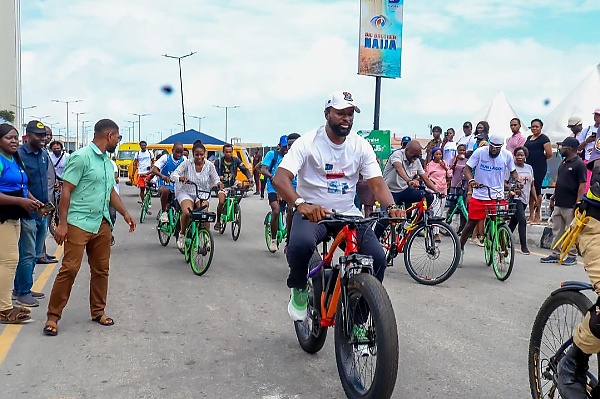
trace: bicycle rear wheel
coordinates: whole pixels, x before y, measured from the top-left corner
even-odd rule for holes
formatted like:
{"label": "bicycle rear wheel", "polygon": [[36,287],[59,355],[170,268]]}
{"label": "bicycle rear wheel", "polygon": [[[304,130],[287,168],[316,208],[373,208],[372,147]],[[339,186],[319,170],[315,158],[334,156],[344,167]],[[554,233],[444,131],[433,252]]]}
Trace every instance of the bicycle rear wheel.
{"label": "bicycle rear wheel", "polygon": [[231,224],[231,227],[232,237],[234,241],[237,241],[239,237],[241,230],[242,223],[241,220],[241,208],[238,202],[234,206],[234,218]]}
{"label": "bicycle rear wheel", "polygon": [[510,275],[512,271],[514,263],[514,248],[512,236],[506,225],[501,225],[498,227],[497,236],[493,243],[494,251],[492,259],[494,272],[497,278],[501,281],[505,281]]}
{"label": "bicycle rear wheel", "polygon": [[[439,219],[431,222],[427,227],[423,222],[411,232],[404,249],[404,261],[408,272],[414,280],[421,284],[428,285],[435,285],[443,282],[450,278],[457,268],[460,257],[460,243],[456,232],[447,224]],[[434,232],[434,228],[438,228],[440,233],[440,242],[436,243],[433,240]]]}
{"label": "bicycle rear wheel", "polygon": [[340,298],[336,316],[336,323],[334,328],[336,361],[338,370],[344,390],[348,398],[375,399],[387,399],[391,397],[397,377],[399,351],[396,319],[390,299],[381,283],[372,275],[361,273],[350,278],[347,287],[347,297]]}
{"label": "bicycle rear wheel", "polygon": [[214,241],[211,232],[205,228],[201,228],[197,230],[197,234],[193,238],[190,257],[190,265],[193,272],[196,276],[201,276],[207,272],[211,264],[213,253]]}
{"label": "bicycle rear wheel", "polygon": [[[555,398],[560,398],[556,383],[557,376],[556,371],[557,364],[563,354],[559,354],[559,359],[554,358],[559,349],[567,340],[571,338],[574,330],[583,319],[585,314],[592,304],[590,300],[582,293],[575,291],[566,291],[549,296],[539,310],[533,325],[529,342],[528,359],[529,380],[532,398],[536,399]],[[600,368],[596,354],[590,358],[590,373],[597,375]]]}
{"label": "bicycle rear wheel", "polygon": [[[298,341],[302,349],[308,353],[314,354],[321,350],[326,340],[328,328],[320,326],[320,320],[321,294],[323,290],[323,268],[317,274],[308,281],[308,301],[307,314],[305,319],[301,321],[294,321],[294,326]],[[309,261],[308,270],[310,270],[317,266],[322,259],[316,250]],[[327,272],[331,273],[331,268]]]}

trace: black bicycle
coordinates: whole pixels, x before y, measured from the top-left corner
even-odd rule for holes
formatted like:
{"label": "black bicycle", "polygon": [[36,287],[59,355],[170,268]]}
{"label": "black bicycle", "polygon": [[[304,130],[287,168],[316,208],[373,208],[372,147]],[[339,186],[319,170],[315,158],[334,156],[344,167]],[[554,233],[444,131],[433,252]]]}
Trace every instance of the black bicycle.
{"label": "black bicycle", "polygon": [[[575,328],[580,324],[588,310],[592,305],[592,301],[582,292],[594,290],[591,284],[577,281],[567,281],[562,283],[560,288],[552,292],[542,305],[537,315],[533,326],[529,343],[528,360],[529,377],[532,399],[548,399],[562,398],[557,387],[557,372],[558,364],[573,343],[572,335]],[[593,355],[590,359],[589,366],[587,388],[589,398],[600,398],[600,390],[597,377],[600,367],[597,355]]]}

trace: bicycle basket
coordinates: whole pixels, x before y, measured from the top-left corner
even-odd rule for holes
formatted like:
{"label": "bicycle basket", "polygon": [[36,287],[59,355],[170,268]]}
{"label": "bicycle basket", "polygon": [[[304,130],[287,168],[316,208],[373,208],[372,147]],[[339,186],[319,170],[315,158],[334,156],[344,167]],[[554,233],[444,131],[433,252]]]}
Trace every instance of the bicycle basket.
{"label": "bicycle basket", "polygon": [[501,217],[507,219],[511,218],[516,212],[516,204],[512,203],[499,203],[491,205],[486,205],[485,209],[487,217]]}
{"label": "bicycle basket", "polygon": [[203,222],[215,222],[216,218],[216,213],[212,212],[208,212],[196,210],[195,210],[190,213],[191,220]]}

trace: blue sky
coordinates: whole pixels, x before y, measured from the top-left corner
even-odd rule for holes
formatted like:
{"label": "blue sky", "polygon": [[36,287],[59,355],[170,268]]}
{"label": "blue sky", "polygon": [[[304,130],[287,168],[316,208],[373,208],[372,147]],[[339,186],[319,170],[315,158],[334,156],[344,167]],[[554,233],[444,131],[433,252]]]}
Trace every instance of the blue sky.
{"label": "blue sky", "polygon": [[[138,0],[73,1],[61,0],[22,0],[23,106],[37,105],[33,116],[51,115],[45,121],[64,128],[66,116],[65,104],[52,103],[50,99],[85,101],[70,106],[70,111],[87,113],[80,116],[94,122],[105,117],[114,119],[127,135],[128,120],[138,119],[129,113],[150,113],[142,119],[142,138],[155,142],[182,129],[177,61],[164,58],[162,54],[183,55],[195,50],[197,54],[182,61],[186,115],[202,116],[202,131],[224,139],[225,111],[212,105],[240,105],[229,112],[228,135],[249,142],[276,143],[278,136],[295,131],[303,133],[323,123],[322,106],[329,92],[342,89],[352,92],[363,112],[355,118],[355,130],[373,127],[374,78],[357,75],[359,1],[275,0],[248,1]],[[381,127],[400,135],[427,137],[429,124],[457,128],[489,103],[501,89],[523,121],[546,116],[600,61],[600,41],[597,34],[600,17],[600,1],[496,0],[419,1],[404,0],[402,79],[383,79]],[[159,89],[167,83],[176,89],[169,97]],[[187,128],[198,128],[198,119],[187,118]],[[75,131],[75,115],[70,115],[70,131]]]}

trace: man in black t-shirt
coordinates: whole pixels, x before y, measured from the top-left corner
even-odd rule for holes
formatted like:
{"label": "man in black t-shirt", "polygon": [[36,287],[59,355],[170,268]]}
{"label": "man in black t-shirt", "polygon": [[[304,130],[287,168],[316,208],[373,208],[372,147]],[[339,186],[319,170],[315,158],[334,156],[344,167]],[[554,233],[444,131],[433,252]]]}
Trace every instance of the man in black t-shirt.
{"label": "man in black t-shirt", "polygon": [[[556,244],[571,223],[574,217],[574,211],[575,205],[579,203],[585,192],[587,170],[585,164],[577,154],[579,143],[577,139],[570,137],[562,141],[562,147],[560,151],[563,160],[558,170],[557,180],[554,192],[550,200],[550,206],[554,208],[551,218],[554,241],[552,247]],[[557,263],[561,252],[555,249],[552,254],[546,257],[540,259],[540,263]],[[576,258],[577,254],[575,247],[572,247],[567,258],[563,261],[563,265],[573,265],[577,262]]]}

